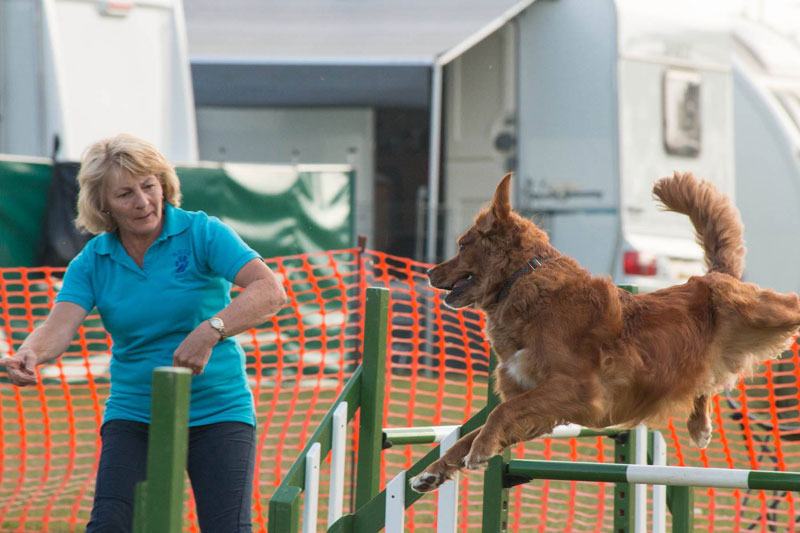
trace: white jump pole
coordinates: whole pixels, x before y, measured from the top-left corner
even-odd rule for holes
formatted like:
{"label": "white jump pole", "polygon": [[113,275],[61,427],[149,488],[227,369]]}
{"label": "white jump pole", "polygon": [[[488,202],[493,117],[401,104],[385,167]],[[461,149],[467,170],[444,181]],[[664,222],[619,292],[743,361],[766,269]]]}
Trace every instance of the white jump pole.
{"label": "white jump pole", "polygon": [[401,471],[386,485],[385,494],[386,498],[385,503],[385,533],[404,533],[405,501],[405,486],[406,482],[405,477],[406,471]]}
{"label": "white jump pole", "polygon": [[321,447],[319,443],[314,443],[310,448],[306,455],[305,464],[305,485],[304,489],[305,501],[303,520],[303,533],[314,533],[317,529],[318,499],[319,495],[319,481],[320,459]]}
{"label": "white jump pole", "polygon": [[342,516],[343,512],[346,449],[347,431],[347,416],[348,406],[347,402],[341,402],[335,410],[332,419],[331,474],[330,479],[328,515],[327,523],[329,528]]}
{"label": "white jump pole", "polygon": [[[634,533],[646,533],[647,527],[647,485],[643,484],[634,484]],[[638,465],[647,465],[647,427],[643,424],[639,424],[633,429],[635,446],[634,453],[634,463]]]}
{"label": "white jump pole", "polygon": [[[666,533],[666,515],[667,511],[666,500],[666,486],[657,484],[653,486],[653,504],[652,533]],[[667,462],[667,452],[666,443],[661,433],[654,430],[653,459],[654,466],[666,466]]]}
{"label": "white jump pole", "polygon": [[[458,500],[458,486],[459,476],[457,472],[452,479],[447,481],[440,486],[438,490],[438,497],[437,506],[438,512],[437,533],[455,533],[457,528]],[[456,426],[440,443],[440,457],[444,455],[456,442],[459,438],[460,428]]]}

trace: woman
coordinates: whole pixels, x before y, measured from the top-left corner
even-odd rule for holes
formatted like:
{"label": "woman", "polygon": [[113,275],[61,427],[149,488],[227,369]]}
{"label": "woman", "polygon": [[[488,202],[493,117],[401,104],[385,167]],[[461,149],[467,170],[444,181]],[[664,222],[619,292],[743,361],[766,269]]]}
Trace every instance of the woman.
{"label": "woman", "polygon": [[[263,322],[285,305],[286,295],[277,278],[256,253],[222,222],[203,213],[180,210],[181,189],[174,169],[152,145],[133,136],[124,134],[92,144],[84,155],[78,179],[80,187],[76,225],[96,235],[69,264],[59,293],[47,320],[30,335],[14,355],[1,361],[14,384],[21,386],[37,383],[35,366],[58,358],[67,348],[84,318],[95,305],[113,339],[110,394],[107,400],[101,430],[102,448],[88,532],[119,532],[131,530],[134,485],[145,478],[152,372],[155,367],[169,365],[191,368],[194,375],[191,392],[188,469],[202,532],[249,532],[255,444],[255,419],[253,401],[245,374],[244,353],[233,336]],[[244,290],[231,302],[231,282]]]}

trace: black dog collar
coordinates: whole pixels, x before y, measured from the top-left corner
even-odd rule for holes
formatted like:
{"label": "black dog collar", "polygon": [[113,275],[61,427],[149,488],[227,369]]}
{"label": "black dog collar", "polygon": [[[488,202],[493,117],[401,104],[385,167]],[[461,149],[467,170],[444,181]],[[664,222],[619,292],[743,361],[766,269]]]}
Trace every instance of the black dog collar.
{"label": "black dog collar", "polygon": [[507,297],[513,284],[521,277],[536,270],[538,268],[542,266],[542,259],[538,257],[535,257],[527,261],[525,265],[513,273],[504,283],[496,298],[495,303],[499,303],[506,297]]}

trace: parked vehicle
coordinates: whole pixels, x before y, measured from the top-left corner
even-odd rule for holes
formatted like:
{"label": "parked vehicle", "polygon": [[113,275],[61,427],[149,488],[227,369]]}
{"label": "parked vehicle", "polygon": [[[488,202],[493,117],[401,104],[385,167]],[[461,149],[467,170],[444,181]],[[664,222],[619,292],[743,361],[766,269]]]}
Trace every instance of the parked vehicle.
{"label": "parked vehicle", "polygon": [[651,195],[652,182],[675,171],[690,171],[713,182],[725,193],[735,197],[733,97],[730,20],[717,10],[691,8],[692,17],[685,17],[686,2],[618,1],[585,2],[567,0],[533,4],[520,18],[519,170],[518,205],[547,228],[556,247],[575,258],[596,274],[611,274],[618,283],[636,285],[642,290],[651,290],[678,282],[703,271],[702,255],[687,217],[661,211]]}
{"label": "parked vehicle", "polygon": [[783,291],[800,291],[800,248],[797,244],[800,233],[800,44],[763,24],[742,19],[735,28],[734,97],[736,181],[737,199],[745,226],[747,251],[745,278]]}
{"label": "parked vehicle", "polygon": [[194,108],[182,0],[0,0],[0,153],[34,156],[51,156],[56,135],[60,141],[59,159],[76,161],[89,143],[125,130],[152,141],[173,161],[192,162],[198,159]]}

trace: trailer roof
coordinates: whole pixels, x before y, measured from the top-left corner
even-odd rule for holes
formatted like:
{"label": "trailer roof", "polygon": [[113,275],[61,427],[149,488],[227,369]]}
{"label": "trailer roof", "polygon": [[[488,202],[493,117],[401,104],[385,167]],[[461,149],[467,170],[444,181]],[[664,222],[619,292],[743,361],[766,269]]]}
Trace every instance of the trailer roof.
{"label": "trailer roof", "polygon": [[425,108],[429,103],[430,68],[435,62],[446,63],[501,27],[535,0],[225,0],[184,0],[184,6],[196,104],[203,106],[375,106]]}
{"label": "trailer roof", "polygon": [[227,60],[233,62],[372,64],[430,64],[438,56],[457,46],[511,10],[520,11],[534,1],[503,0],[256,0],[184,0],[190,55],[195,62]]}

